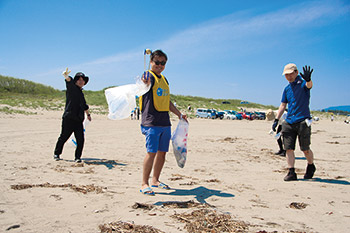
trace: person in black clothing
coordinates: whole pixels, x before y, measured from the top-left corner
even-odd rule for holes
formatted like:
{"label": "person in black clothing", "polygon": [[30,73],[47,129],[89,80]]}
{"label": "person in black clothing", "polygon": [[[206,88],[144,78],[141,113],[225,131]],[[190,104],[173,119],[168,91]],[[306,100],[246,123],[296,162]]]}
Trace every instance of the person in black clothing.
{"label": "person in black clothing", "polygon": [[66,87],[67,88],[66,95],[66,101],[65,110],[62,117],[62,126],[61,133],[56,144],[54,152],[54,157],[55,161],[60,160],[60,156],[62,153],[63,147],[65,143],[69,138],[74,131],[75,139],[76,137],[77,146],[75,152],[75,162],[81,162],[81,156],[84,144],[84,130],[83,126],[84,116],[84,112],[85,112],[89,121],[91,121],[91,117],[89,113],[89,107],[86,103],[82,89],[89,81],[89,77],[85,76],[85,74],[81,72],[76,73],[74,80],[72,77],[68,76],[70,72],[68,68],[61,74],[65,77]]}
{"label": "person in black clothing", "polygon": [[[281,135],[279,138],[278,136],[277,142],[279,147],[279,151],[274,154],[276,155],[285,156],[286,151],[283,149],[283,145],[282,138]],[[280,125],[282,124],[278,125],[277,129],[276,134],[280,133],[282,129],[282,125]]]}
{"label": "person in black clothing", "polygon": [[139,120],[140,114],[140,108],[138,106],[136,110],[137,114],[137,120]]}
{"label": "person in black clothing", "polygon": [[[282,135],[277,138],[277,142],[279,146],[279,151],[275,153],[275,155],[286,156],[286,150],[284,150],[283,143],[282,139],[283,139]],[[276,134],[279,134],[282,130],[282,124],[283,122],[286,118],[288,110],[286,108],[285,111],[280,119],[278,123],[278,125],[277,129]]]}

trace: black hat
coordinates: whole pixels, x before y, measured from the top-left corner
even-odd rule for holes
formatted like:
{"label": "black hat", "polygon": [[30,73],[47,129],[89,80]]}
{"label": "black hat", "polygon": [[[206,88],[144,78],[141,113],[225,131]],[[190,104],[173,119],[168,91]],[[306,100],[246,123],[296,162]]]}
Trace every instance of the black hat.
{"label": "black hat", "polygon": [[82,77],[85,83],[86,86],[87,82],[88,84],[89,78],[88,76],[85,76],[85,74],[81,72],[78,72],[74,77],[74,82],[75,82],[81,77]]}

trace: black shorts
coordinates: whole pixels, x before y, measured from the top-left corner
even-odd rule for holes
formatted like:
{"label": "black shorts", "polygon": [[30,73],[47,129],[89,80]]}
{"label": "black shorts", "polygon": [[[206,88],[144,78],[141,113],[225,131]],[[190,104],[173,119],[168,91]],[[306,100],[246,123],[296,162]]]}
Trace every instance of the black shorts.
{"label": "black shorts", "polygon": [[303,121],[298,123],[290,124],[285,121],[282,124],[282,128],[283,142],[285,150],[295,150],[295,146],[297,137],[298,137],[299,144],[301,151],[305,151],[310,150],[311,138],[311,126],[308,126],[305,121]]}

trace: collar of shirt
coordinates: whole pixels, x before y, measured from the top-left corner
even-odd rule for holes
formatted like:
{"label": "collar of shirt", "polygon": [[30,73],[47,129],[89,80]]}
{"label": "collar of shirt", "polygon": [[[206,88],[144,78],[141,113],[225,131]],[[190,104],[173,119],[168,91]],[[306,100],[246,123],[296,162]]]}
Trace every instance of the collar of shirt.
{"label": "collar of shirt", "polygon": [[294,86],[295,85],[301,84],[302,82],[301,76],[299,74],[296,78],[296,79],[290,84]]}

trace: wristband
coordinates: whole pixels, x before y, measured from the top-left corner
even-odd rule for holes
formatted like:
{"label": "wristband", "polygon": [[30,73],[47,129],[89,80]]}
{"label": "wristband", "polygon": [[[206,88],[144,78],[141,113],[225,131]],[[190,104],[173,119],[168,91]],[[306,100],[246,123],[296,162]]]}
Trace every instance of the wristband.
{"label": "wristband", "polygon": [[88,117],[92,115],[88,114],[87,114]]}

